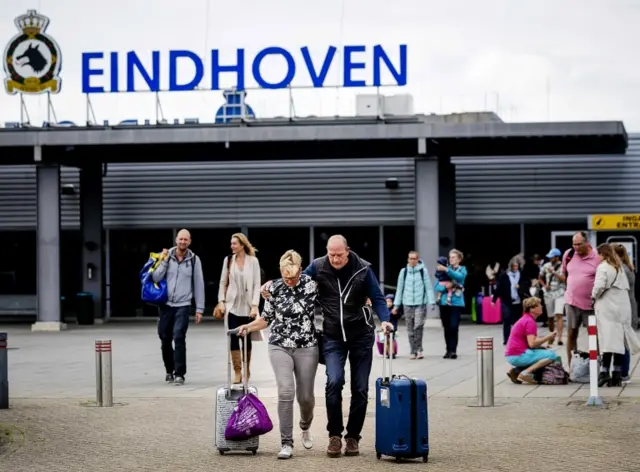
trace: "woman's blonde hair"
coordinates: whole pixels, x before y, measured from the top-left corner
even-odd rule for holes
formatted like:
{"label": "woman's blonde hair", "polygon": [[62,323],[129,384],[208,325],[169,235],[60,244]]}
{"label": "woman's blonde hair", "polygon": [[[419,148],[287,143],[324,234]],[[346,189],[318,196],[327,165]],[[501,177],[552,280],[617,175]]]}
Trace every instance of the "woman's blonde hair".
{"label": "woman's blonde hair", "polygon": [[542,303],[540,298],[536,297],[529,297],[531,298],[526,298],[523,302],[523,312],[528,313],[533,309],[537,307],[541,306]]}
{"label": "woman's blonde hair", "polygon": [[246,236],[242,233],[236,233],[232,235],[232,239],[235,238],[237,239],[241,246],[243,246],[245,253],[251,256],[255,256],[257,249],[251,245],[251,244]]}
{"label": "woman's blonde hair", "polygon": [[622,263],[620,259],[614,250],[611,244],[607,243],[603,243],[598,246],[597,250],[599,255],[604,259],[602,260],[607,262],[617,270],[619,270]]}
{"label": "woman's blonde hair", "polygon": [[301,268],[302,264],[302,258],[299,253],[294,250],[287,250],[280,259],[280,268],[283,274],[287,277],[295,277],[299,272]]}
{"label": "woman's blonde hair", "polygon": [[456,254],[459,258],[460,259],[459,263],[461,264],[464,259],[464,256],[462,252],[461,251],[454,248],[449,251],[449,255],[453,253],[454,254]]}
{"label": "woman's blonde hair", "polygon": [[625,246],[621,244],[613,244],[613,247],[616,253],[621,260],[623,264],[627,266],[631,271],[635,271],[634,266],[629,257],[628,252]]}

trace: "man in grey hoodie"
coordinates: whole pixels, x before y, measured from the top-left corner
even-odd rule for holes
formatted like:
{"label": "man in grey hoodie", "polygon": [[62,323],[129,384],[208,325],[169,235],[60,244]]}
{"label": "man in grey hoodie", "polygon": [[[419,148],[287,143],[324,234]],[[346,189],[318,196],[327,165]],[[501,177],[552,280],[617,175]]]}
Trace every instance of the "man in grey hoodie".
{"label": "man in grey hoodie", "polygon": [[188,249],[191,242],[190,232],[184,229],[178,232],[176,239],[176,246],[170,249],[162,249],[162,262],[152,274],[153,281],[157,283],[165,278],[167,282],[168,302],[159,308],[158,334],[160,338],[163,361],[166,369],[166,382],[178,385],[183,385],[185,381],[186,369],[186,334],[194,302],[196,323],[201,323],[204,307],[204,282],[201,262],[198,256]]}

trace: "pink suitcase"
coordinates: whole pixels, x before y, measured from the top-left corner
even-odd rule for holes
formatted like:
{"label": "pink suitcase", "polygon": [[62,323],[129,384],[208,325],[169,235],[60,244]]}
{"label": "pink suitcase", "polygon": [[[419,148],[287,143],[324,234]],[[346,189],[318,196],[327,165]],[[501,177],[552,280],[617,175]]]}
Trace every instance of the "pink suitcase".
{"label": "pink suitcase", "polygon": [[497,324],[502,322],[501,309],[501,303],[499,298],[493,306],[492,301],[492,296],[485,296],[482,301],[482,319],[483,323],[488,324]]}

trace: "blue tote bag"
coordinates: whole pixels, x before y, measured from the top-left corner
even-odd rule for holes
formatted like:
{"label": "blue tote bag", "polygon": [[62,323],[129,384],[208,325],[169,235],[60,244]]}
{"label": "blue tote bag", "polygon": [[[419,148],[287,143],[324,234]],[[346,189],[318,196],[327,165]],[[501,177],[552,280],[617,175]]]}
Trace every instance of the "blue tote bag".
{"label": "blue tote bag", "polygon": [[167,283],[165,278],[157,283],[155,283],[152,278],[153,273],[159,265],[161,261],[161,254],[157,253],[151,253],[149,258],[143,267],[140,274],[141,282],[142,286],[141,291],[141,295],[142,301],[149,304],[158,305],[165,304],[168,299]]}

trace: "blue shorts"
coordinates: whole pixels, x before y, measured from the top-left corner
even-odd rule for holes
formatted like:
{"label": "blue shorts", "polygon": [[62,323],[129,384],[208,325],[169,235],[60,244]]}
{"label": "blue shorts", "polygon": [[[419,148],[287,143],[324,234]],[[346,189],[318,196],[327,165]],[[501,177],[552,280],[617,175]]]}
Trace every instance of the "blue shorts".
{"label": "blue shorts", "polygon": [[505,356],[508,363],[515,367],[521,367],[526,368],[536,363],[541,360],[549,359],[554,360],[561,360],[560,356],[552,350],[548,349],[527,349],[524,353],[518,356]]}

